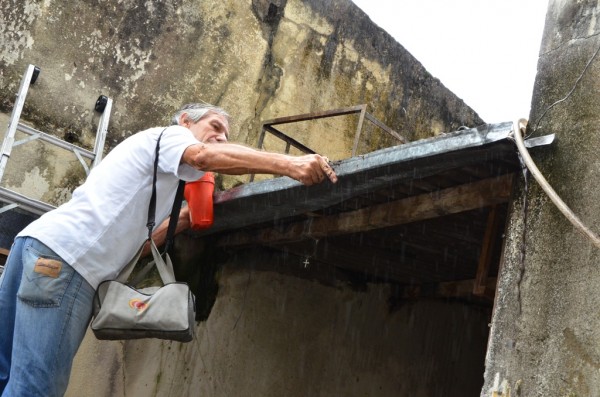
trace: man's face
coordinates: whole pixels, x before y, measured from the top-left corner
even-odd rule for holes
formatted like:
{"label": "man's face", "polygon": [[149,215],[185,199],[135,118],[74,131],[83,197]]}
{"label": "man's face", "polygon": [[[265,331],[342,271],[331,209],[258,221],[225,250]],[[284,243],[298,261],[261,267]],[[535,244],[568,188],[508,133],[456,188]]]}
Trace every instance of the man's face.
{"label": "man's face", "polygon": [[208,114],[198,121],[199,122],[194,123],[190,121],[184,121],[183,126],[187,127],[193,134],[195,138],[201,142],[208,143],[222,143],[227,142],[229,133],[229,128],[227,120],[224,116],[216,113],[208,113]]}

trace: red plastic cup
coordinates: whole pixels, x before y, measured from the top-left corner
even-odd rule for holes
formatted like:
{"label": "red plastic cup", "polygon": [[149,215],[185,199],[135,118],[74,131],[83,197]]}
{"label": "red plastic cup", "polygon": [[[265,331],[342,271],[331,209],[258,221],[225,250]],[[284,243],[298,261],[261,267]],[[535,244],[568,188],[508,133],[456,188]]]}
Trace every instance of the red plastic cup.
{"label": "red plastic cup", "polygon": [[198,180],[193,182],[187,182],[185,186],[184,195],[189,207],[191,226],[192,229],[197,230],[206,229],[212,226],[214,220],[213,209],[214,175],[212,172],[205,172],[204,176]]}

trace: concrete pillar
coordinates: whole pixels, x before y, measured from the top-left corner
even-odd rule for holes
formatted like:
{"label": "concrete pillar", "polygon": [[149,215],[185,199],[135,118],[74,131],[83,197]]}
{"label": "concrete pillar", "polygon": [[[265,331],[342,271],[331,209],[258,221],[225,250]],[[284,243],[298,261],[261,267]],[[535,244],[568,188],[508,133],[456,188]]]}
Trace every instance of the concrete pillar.
{"label": "concrete pillar", "polygon": [[[597,396],[600,390],[600,264],[600,250],[578,232],[557,209],[532,178],[526,186],[522,178],[513,206],[507,231],[504,263],[501,271],[486,363],[485,381],[481,396],[530,396],[534,395],[571,396]],[[592,230],[600,231],[600,202],[599,198],[600,160],[598,153],[600,146],[600,1],[550,0],[541,49],[528,129],[532,136],[556,133],[557,139],[551,147],[535,152],[534,161],[560,196]],[[515,17],[511,29],[527,30],[527,21]],[[514,95],[529,95],[524,91]]]}

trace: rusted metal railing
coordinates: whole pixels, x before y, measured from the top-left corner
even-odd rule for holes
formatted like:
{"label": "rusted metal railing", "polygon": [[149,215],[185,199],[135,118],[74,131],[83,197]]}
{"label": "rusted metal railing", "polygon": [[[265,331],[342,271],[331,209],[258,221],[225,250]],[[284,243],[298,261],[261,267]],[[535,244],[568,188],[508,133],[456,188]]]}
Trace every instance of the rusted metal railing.
{"label": "rusted metal railing", "polygon": [[[384,131],[396,139],[401,143],[407,143],[407,140],[398,133],[387,126],[367,112],[367,105],[364,104],[355,106],[325,111],[309,113],[292,116],[277,118],[263,122],[262,128],[258,143],[258,148],[262,150],[266,134],[269,133],[282,140],[286,143],[285,153],[289,154],[290,148],[293,147],[307,154],[313,154],[317,152],[287,135],[283,132],[274,126],[305,121],[310,121],[324,118],[348,115],[359,114],[359,118],[352,149],[352,157],[356,155],[365,119]],[[254,175],[251,174],[250,181],[254,180]]]}

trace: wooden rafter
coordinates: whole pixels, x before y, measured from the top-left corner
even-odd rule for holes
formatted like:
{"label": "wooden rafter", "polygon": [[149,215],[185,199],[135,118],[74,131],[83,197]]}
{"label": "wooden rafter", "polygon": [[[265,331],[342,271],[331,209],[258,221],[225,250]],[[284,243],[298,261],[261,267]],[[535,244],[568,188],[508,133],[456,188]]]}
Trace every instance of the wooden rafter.
{"label": "wooden rafter", "polygon": [[495,245],[495,241],[497,241],[498,227],[499,220],[497,207],[495,204],[488,215],[487,223],[480,256],[473,290],[473,294],[477,296],[484,296],[486,293],[486,281],[491,265],[492,255]]}
{"label": "wooden rafter", "polygon": [[[443,282],[428,286],[418,285],[410,287],[406,287],[403,291],[401,298],[407,299],[430,298],[469,298],[471,296],[475,282],[475,280],[459,280],[461,281]],[[497,279],[494,277],[486,279],[486,288],[489,290],[495,290]]]}
{"label": "wooden rafter", "polygon": [[420,277],[424,276],[428,279],[436,280],[437,276],[433,266],[420,260],[407,260],[399,255],[383,250],[372,247],[352,250],[346,246],[328,241],[307,240],[302,242],[288,243],[279,245],[271,244],[269,246],[276,249],[280,249],[306,259],[309,263],[315,259],[323,263],[377,278],[393,280],[403,283],[407,283],[415,279],[414,268],[419,268]]}
{"label": "wooden rafter", "polygon": [[284,229],[274,228],[265,228],[257,230],[234,232],[218,240],[218,246],[239,246],[257,244],[268,244],[292,242],[307,239],[313,239],[351,233],[356,233],[425,220],[507,202],[510,197],[513,175],[509,174],[498,177],[486,179],[476,182],[373,206],[362,209],[329,216],[325,216],[287,225]]}

